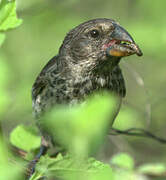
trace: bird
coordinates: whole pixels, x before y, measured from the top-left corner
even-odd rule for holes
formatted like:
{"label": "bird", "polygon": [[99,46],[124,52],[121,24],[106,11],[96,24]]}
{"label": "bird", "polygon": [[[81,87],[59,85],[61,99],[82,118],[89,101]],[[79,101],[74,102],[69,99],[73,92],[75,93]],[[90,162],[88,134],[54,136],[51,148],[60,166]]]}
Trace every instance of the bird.
{"label": "bird", "polygon": [[[120,99],[124,98],[126,94],[125,82],[119,63],[122,58],[128,56],[135,54],[139,56],[143,55],[141,50],[132,37],[119,23],[112,19],[102,18],[94,19],[82,23],[69,31],[65,37],[57,55],[55,56],[46,64],[37,77],[32,88],[32,100],[33,108],[36,119],[37,125],[41,131],[42,136],[41,149],[37,157],[39,158],[46,150],[49,146],[54,146],[55,142],[49,133],[42,130],[38,119],[40,119],[43,114],[56,105],[63,104],[72,106],[85,100],[87,96],[97,91],[106,90],[113,94],[117,94]],[[114,118],[117,114],[116,111]]]}

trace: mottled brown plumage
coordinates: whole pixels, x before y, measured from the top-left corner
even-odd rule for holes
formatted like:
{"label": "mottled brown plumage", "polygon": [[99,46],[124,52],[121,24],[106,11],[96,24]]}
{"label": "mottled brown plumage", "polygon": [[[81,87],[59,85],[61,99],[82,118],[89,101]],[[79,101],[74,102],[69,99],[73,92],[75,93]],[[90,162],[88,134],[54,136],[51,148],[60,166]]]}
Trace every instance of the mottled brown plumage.
{"label": "mottled brown plumage", "polygon": [[[140,50],[126,30],[125,30],[117,23],[113,20],[109,19],[94,19],[79,25],[69,32],[66,36],[61,47],[60,47],[58,55],[52,58],[43,69],[37,78],[33,86],[32,91],[33,107],[36,117],[39,118],[47,110],[57,104],[68,104],[72,105],[84,100],[87,96],[95,91],[102,90],[107,90],[111,93],[116,93],[120,97],[124,97],[126,93],[125,84],[123,76],[119,65],[120,59],[124,56],[128,56],[133,54],[142,55]],[[51,139],[49,133],[41,132],[47,142]]]}

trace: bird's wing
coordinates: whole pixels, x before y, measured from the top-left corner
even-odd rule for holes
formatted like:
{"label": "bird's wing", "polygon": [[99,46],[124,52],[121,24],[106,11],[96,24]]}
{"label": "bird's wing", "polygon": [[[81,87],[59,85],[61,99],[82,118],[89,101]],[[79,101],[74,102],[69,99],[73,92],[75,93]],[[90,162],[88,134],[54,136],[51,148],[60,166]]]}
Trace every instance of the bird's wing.
{"label": "bird's wing", "polygon": [[35,112],[35,116],[36,115],[40,114],[43,110],[44,106],[42,99],[41,101],[42,96],[45,92],[47,88],[45,87],[47,87],[49,82],[47,77],[47,73],[48,73],[50,68],[54,67],[55,62],[56,64],[56,59],[57,57],[56,56],[52,58],[44,67],[39,75],[36,79],[35,82],[32,87],[32,94],[33,108]]}
{"label": "bird's wing", "polygon": [[36,79],[35,82],[32,87],[32,99],[35,99],[36,98],[39,93],[40,95],[40,93],[45,86],[46,86],[47,82],[45,78],[44,79],[46,72],[47,74],[48,69],[50,69],[53,65],[54,63],[55,65],[56,57],[56,56],[54,57],[50,60],[48,62],[44,67]]}

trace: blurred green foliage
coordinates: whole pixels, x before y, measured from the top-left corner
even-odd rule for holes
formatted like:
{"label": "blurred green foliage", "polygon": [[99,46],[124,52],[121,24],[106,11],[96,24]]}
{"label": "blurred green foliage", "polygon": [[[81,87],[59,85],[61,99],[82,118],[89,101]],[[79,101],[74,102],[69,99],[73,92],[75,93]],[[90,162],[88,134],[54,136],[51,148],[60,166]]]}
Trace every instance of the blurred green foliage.
{"label": "blurred green foliage", "polygon": [[9,29],[15,28],[19,26],[21,24],[22,20],[17,18],[16,11],[16,4],[14,0],[12,1],[8,1],[2,0],[0,4],[1,13],[0,20],[0,31],[5,31]]}
{"label": "blurred green foliage", "polygon": [[[1,136],[0,137],[0,165],[1,163],[0,169],[0,173],[1,175],[0,179],[3,180],[8,179],[6,180],[11,180],[15,179],[20,180],[22,179],[23,168],[22,167],[23,164],[14,158],[12,154],[9,153],[7,148],[3,142],[3,140]],[[12,158],[13,162],[11,162],[11,160]],[[10,157],[10,161],[9,159]]]}
{"label": "blurred green foliage", "polygon": [[51,158],[47,156],[42,157],[37,165],[36,170],[36,171],[32,177],[31,176],[31,180],[36,180],[41,177],[45,176],[49,177],[53,177],[62,178],[68,180],[73,180],[77,179],[82,180],[88,179],[86,180],[104,179],[104,180],[111,179],[113,178],[113,174],[112,170],[108,164],[104,164],[92,158],[90,158],[80,163],[81,162],[76,162],[72,157],[68,156],[69,155],[63,157],[60,153],[56,159]]}
{"label": "blurred green foliage", "polygon": [[[0,179],[6,179],[10,180],[15,179],[22,179],[22,173],[23,169],[22,168],[22,164],[9,152],[8,148],[7,148],[1,133],[2,133],[1,124],[3,122],[0,122],[0,165],[1,163],[0,172]],[[10,1],[1,0],[0,3],[0,47],[4,40],[5,40],[5,36],[4,32],[8,30],[16,27],[21,24],[21,20],[17,19],[16,14],[16,6],[15,1],[9,2]],[[8,76],[5,75],[9,73],[8,67],[5,61],[4,62],[5,58],[1,53],[0,60],[0,83],[1,81],[0,92],[1,95],[0,100],[0,117],[6,110],[10,102],[10,99],[6,91],[6,86],[8,82]],[[16,164],[18,165],[16,167],[15,163]]]}
{"label": "blurred green foliage", "polygon": [[[19,19],[17,19],[16,12],[16,6],[15,1],[10,2],[8,1],[2,0],[0,3],[0,47],[1,45],[5,39],[5,35],[4,32],[8,30],[16,27],[20,25],[22,21]],[[0,115],[3,113],[8,106],[6,105],[9,105],[10,99],[7,93],[6,92],[6,85],[8,81],[8,76],[9,72],[8,67],[5,61],[5,56],[4,58],[2,54],[0,57],[0,83],[1,81],[0,92],[1,95],[0,100]]]}
{"label": "blurred green foliage", "polygon": [[10,104],[10,99],[8,93],[6,91],[6,86],[9,80],[9,79],[8,75],[6,78],[6,74],[10,73],[9,72],[8,66],[7,65],[5,61],[3,60],[5,59],[2,55],[0,58],[0,80],[1,84],[0,89],[1,98],[0,99],[0,116],[4,113],[5,113],[7,109],[9,104]]}
{"label": "blurred green foliage", "polygon": [[[37,180],[44,177],[50,179],[58,178],[66,180],[94,180],[98,179],[109,180],[117,180],[121,179],[130,180],[144,180],[149,175],[162,176],[166,171],[166,164],[162,163],[152,164],[142,164],[139,168],[135,167],[135,163],[132,157],[124,152],[113,156],[108,164],[104,163],[91,158],[99,149],[102,144],[104,144],[105,138],[109,131],[110,127],[110,108],[113,114],[116,104],[116,99],[105,92],[101,94],[95,94],[87,99],[86,103],[71,107],[63,106],[57,106],[43,117],[39,122],[41,129],[50,134],[55,143],[70,153],[67,155],[63,155],[59,154],[55,157],[49,157],[48,154],[42,156],[36,166],[35,173],[31,176],[30,180]],[[34,128],[28,128],[21,125],[15,128],[11,133],[10,140],[13,145],[21,149],[25,150],[28,154],[40,145],[40,138],[36,136]]]}
{"label": "blurred green foliage", "polygon": [[[16,2],[14,1],[10,1],[2,0],[0,3],[0,47],[3,42],[4,42],[5,38],[5,31],[12,29],[20,25],[22,21],[22,20],[17,18],[16,11]],[[8,82],[9,76],[8,78],[9,71],[8,66],[5,61],[5,57],[1,54],[0,59],[0,83],[1,81],[0,92],[1,95],[0,100],[0,116],[4,111],[5,113],[5,107],[6,109],[8,104],[9,106],[10,99],[7,93],[6,92],[6,86]]]}
{"label": "blurred green foliage", "polygon": [[111,126],[111,119],[110,115],[114,113],[117,104],[115,98],[106,93],[102,93],[102,95],[100,94],[95,95],[89,98],[86,103],[75,107],[69,108],[65,106],[59,107],[55,107],[52,112],[47,115],[43,118],[41,118],[39,123],[43,131],[48,133],[52,135],[54,141],[58,144],[67,149],[72,155],[81,159],[89,156],[90,155],[94,155],[96,151],[101,145],[104,140],[104,138],[108,133]]}
{"label": "blurred green foliage", "polygon": [[22,20],[17,18],[16,13],[16,3],[15,1],[11,1],[1,0],[0,5],[0,34],[1,32],[0,37],[0,45],[1,45],[5,38],[4,39],[5,35],[2,33],[5,31],[16,27],[20,25],[22,21]]}
{"label": "blurred green foliage", "polygon": [[[36,0],[30,0],[26,1],[18,0],[16,1],[18,16],[25,21],[21,26],[11,31],[7,31],[18,26],[22,21],[16,17],[16,10],[15,1],[1,0],[0,3],[0,98],[0,120],[3,120],[0,126],[0,134],[2,130],[5,135],[9,135],[9,132],[20,123],[25,123],[34,127],[34,122],[32,112],[30,92],[34,80],[42,68],[52,56],[56,55],[66,33],[75,26],[86,20],[99,17],[112,18],[116,20],[130,32],[143,51],[144,55],[141,60],[133,56],[122,60],[121,65],[126,81],[127,91],[127,95],[124,101],[120,114],[115,122],[114,127],[121,129],[126,129],[132,127],[141,127],[148,128],[153,132],[161,136],[165,136],[165,130],[166,126],[165,121],[166,115],[165,111],[166,101],[166,97],[165,93],[166,87],[166,74],[165,70],[166,64],[165,58],[166,36],[166,22],[165,24],[166,15],[165,10],[166,2],[162,0],[155,1],[147,0],[105,0],[104,2],[99,0],[86,0],[82,1],[78,0],[50,0],[46,1]],[[110,178],[115,179],[145,179],[145,175],[153,175],[162,176],[165,171],[166,152],[166,147],[150,140],[132,137],[128,138],[123,138],[111,137],[111,141],[106,150],[99,154],[102,160],[108,162],[111,167],[108,172],[97,176],[92,175],[89,179],[106,179]],[[26,150],[30,154],[34,147],[39,147],[39,137],[32,130],[21,125],[16,128],[13,132],[14,140],[12,140],[14,145]],[[5,177],[5,179],[19,179],[18,174],[20,170],[7,164],[9,155],[6,146],[3,142],[0,146],[0,163],[5,164],[0,169],[4,174],[0,177]],[[58,160],[59,157],[51,159],[47,156],[42,158],[38,165],[36,173],[32,179],[36,179],[48,173],[53,162],[53,171],[57,171],[57,163],[66,162],[66,157],[62,157]],[[136,165],[134,167],[134,160],[128,155],[120,154],[112,158],[113,154],[126,151],[134,157]],[[21,138],[26,139],[27,144],[18,140],[21,133]],[[81,133],[80,127],[84,125],[77,124],[77,131]],[[34,144],[27,142],[34,136]],[[13,173],[7,173],[8,169],[13,169]],[[137,167],[142,161],[145,165]],[[96,160],[93,160],[89,166],[91,167]],[[87,132],[86,138],[92,137]],[[76,151],[80,147],[76,144]],[[66,169],[61,170],[62,175]],[[86,149],[91,148],[88,144]],[[45,163],[47,158],[48,164]],[[90,133],[89,129],[86,130]]]}
{"label": "blurred green foliage", "polygon": [[134,168],[134,161],[128,154],[122,153],[118,155],[112,157],[111,162],[112,165],[117,165],[115,166],[119,165],[117,166],[124,168],[131,170],[135,169]]}

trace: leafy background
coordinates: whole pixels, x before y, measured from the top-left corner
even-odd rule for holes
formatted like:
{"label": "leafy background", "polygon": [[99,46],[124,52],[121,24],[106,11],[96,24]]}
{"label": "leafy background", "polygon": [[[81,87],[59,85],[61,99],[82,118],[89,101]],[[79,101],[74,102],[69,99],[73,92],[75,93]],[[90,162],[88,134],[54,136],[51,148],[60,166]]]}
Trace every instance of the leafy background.
{"label": "leafy background", "polygon": [[[57,53],[59,47],[66,33],[75,26],[82,22],[93,18],[100,17],[112,18],[116,20],[130,32],[145,54],[142,58],[134,56],[123,59],[121,65],[126,80],[127,94],[121,111],[113,127],[121,129],[126,129],[132,127],[142,127],[148,129],[157,135],[164,137],[166,136],[165,131],[166,125],[165,121],[166,115],[165,111],[166,101],[165,89],[166,89],[165,55],[166,39],[166,27],[165,20],[166,16],[165,9],[166,2],[161,0],[155,1],[145,0],[105,0],[104,2],[99,0],[86,0],[82,1],[78,0],[50,0],[46,1],[38,0],[31,0],[25,1],[17,0],[17,15],[24,21],[20,27],[21,20],[16,19],[15,14],[15,1],[11,1],[12,5],[3,6],[9,1],[0,0],[0,7],[0,24],[0,97],[0,119],[3,120],[2,125],[3,133],[7,138],[11,131],[20,123],[33,127],[34,123],[31,104],[31,88],[34,80],[46,62]],[[109,137],[105,146],[97,156],[101,160],[107,162],[118,153],[125,152],[131,155],[135,160],[136,167],[144,163],[159,163],[159,169],[161,170],[166,160],[165,152],[166,146],[155,141],[143,138],[129,137],[119,136],[121,137]],[[30,131],[21,126],[13,131],[18,135],[18,131],[29,133]],[[39,145],[39,140],[36,135],[34,138],[35,145],[32,149]],[[29,144],[20,146],[14,141],[17,145],[26,150]],[[147,168],[151,169],[150,172],[154,171],[154,167],[152,166]],[[9,18],[4,21],[5,16]],[[33,130],[34,135],[37,130]],[[17,29],[9,30],[16,27]],[[13,137],[10,141],[13,142]],[[123,161],[128,163],[128,160]]]}

